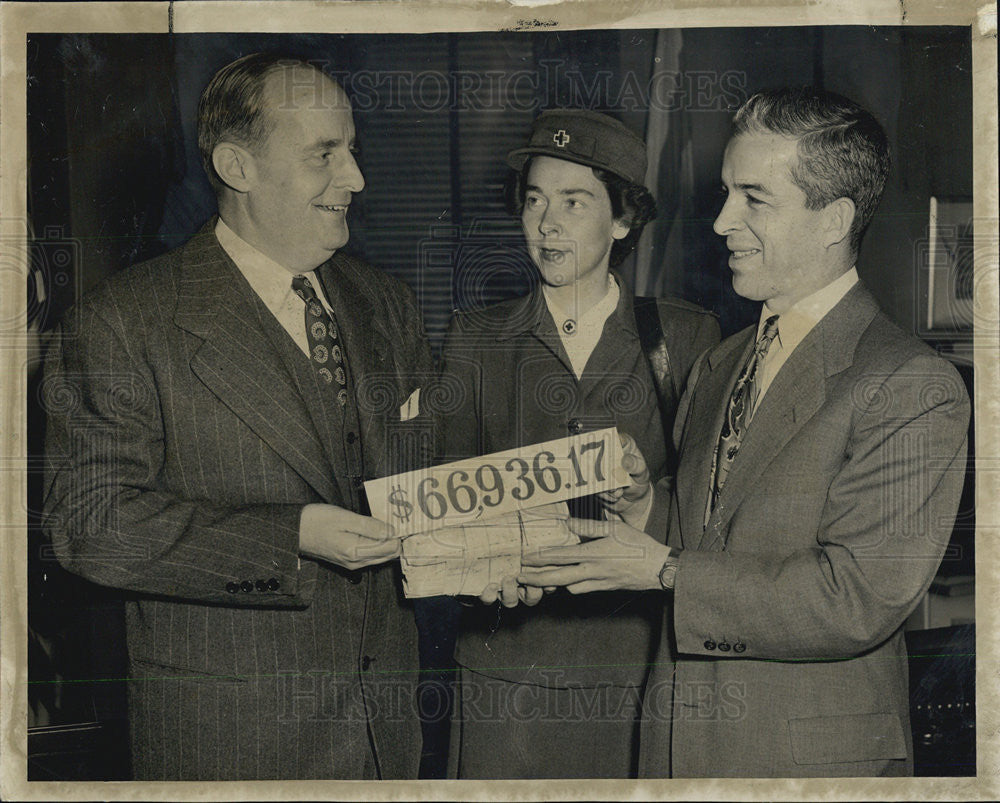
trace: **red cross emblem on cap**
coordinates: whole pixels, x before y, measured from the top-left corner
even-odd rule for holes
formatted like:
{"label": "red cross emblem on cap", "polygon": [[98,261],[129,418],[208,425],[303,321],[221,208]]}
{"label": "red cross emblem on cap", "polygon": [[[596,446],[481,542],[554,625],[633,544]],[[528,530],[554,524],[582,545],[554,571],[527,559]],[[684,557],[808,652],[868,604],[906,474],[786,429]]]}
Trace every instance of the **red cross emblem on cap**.
{"label": "red cross emblem on cap", "polygon": [[570,142],[570,135],[563,129],[561,129],[554,134],[553,139],[554,142],[557,147],[562,148]]}

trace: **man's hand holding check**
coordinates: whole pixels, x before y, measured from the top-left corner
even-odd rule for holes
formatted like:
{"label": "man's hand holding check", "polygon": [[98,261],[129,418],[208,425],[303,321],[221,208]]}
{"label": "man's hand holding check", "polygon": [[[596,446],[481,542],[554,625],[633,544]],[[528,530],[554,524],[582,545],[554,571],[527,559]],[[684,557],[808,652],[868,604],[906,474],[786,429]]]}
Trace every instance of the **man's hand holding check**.
{"label": "man's hand holding check", "polygon": [[653,491],[645,461],[633,438],[621,433],[622,454],[621,465],[629,474],[629,486],[600,495],[607,505],[610,520],[569,519],[569,529],[583,540],[580,544],[543,549],[522,558],[522,570],[516,582],[526,589],[564,587],[573,594],[612,590],[646,590],[660,588],[658,573],[669,553],[669,549],[637,528],[645,519],[653,500]]}

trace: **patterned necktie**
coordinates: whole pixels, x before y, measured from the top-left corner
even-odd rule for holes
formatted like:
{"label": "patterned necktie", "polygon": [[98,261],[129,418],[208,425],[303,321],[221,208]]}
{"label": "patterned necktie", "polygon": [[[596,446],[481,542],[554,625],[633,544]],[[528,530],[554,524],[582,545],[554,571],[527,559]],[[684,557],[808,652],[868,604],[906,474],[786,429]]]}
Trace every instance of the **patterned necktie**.
{"label": "patterned necktie", "polygon": [[750,420],[757,393],[756,380],[757,370],[778,333],[778,315],[768,317],[756,343],[741,371],[734,386],[728,405],[713,465],[713,484],[710,510],[715,508],[718,497],[733,462],[738,452],[746,428]]}
{"label": "patterned necktie", "polygon": [[303,276],[294,276],[292,283],[292,288],[305,304],[305,324],[310,351],[310,358],[320,377],[328,384],[337,384],[337,399],[341,406],[346,406],[348,399],[347,385],[343,351],[338,336],[338,331],[336,323],[320,301],[309,279]]}

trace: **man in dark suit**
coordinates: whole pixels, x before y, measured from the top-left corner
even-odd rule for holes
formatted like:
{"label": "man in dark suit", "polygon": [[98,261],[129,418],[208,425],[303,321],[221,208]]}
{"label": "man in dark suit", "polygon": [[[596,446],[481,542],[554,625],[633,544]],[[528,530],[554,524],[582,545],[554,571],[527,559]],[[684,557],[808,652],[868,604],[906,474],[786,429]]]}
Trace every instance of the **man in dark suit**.
{"label": "man in dark suit", "polygon": [[347,208],[365,183],[354,158],[355,134],[350,104],[340,85],[307,63],[256,54],[229,64],[213,77],[199,104],[199,147],[217,194],[219,213],[182,248],[122,272],[84,299],[77,314],[68,316],[45,379],[49,414],[47,513],[56,553],[63,565],[96,582],[133,592],[127,606],[130,720],[134,777],[144,779],[408,778],[416,777],[421,739],[413,698],[418,664],[413,614],[402,603],[395,560],[401,551],[391,528],[367,515],[362,481],[410,467],[395,459],[389,440],[403,437],[419,406],[419,383],[433,367],[413,293],[380,271],[338,251],[348,241]]}
{"label": "man in dark suit", "polygon": [[576,593],[616,588],[662,589],[672,594],[662,647],[644,699],[641,772],[648,777],[767,777],[903,775],[913,773],[903,624],[933,579],[949,539],[964,477],[969,401],[955,369],[884,316],[854,270],[860,240],[880,198],[890,163],[885,135],[870,113],[836,95],[807,89],[756,94],[739,110],[721,169],[726,201],[714,229],[727,240],[735,291],[764,305],[759,322],[709,350],[693,369],[676,421],[679,464],[670,512],[668,546],[621,524],[581,547],[552,550],[543,567],[526,570],[521,580],[536,585],[566,585]]}

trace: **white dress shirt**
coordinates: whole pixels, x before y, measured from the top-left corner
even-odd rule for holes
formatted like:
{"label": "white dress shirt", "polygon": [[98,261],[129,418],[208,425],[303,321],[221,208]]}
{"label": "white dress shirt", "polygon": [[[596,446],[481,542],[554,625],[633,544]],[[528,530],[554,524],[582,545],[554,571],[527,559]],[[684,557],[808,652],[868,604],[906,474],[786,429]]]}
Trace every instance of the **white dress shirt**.
{"label": "white dress shirt", "polygon": [[[770,346],[757,374],[757,395],[751,413],[755,412],[778,372],[794,350],[817,324],[824,318],[859,280],[856,268],[852,268],[821,289],[798,301],[778,318],[778,333]],[[765,302],[762,310],[757,331],[757,339],[762,333],[766,320],[774,314]]]}
{"label": "white dress shirt", "polygon": [[308,278],[328,313],[333,317],[333,312],[314,271],[294,273],[268,257],[241,238],[219,218],[214,231],[220,244],[233,261],[258,296],[307,357],[311,354],[304,319],[305,304],[292,289],[292,279],[298,274]]}

